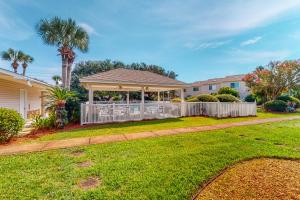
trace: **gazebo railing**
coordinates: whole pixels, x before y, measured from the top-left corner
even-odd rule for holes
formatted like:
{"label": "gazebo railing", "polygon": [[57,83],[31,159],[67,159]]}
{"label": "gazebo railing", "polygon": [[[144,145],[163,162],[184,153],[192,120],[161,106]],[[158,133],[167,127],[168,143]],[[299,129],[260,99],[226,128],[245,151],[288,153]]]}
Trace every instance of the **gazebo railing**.
{"label": "gazebo railing", "polygon": [[156,119],[173,118],[180,117],[180,108],[181,108],[180,104],[164,103],[165,102],[159,103],[147,103],[143,104],[141,103],[119,104],[81,104],[81,124],[107,123],[113,122],[132,121],[136,121],[146,119]]}
{"label": "gazebo railing", "polygon": [[151,102],[147,103],[111,104],[81,104],[81,124],[109,123],[114,122],[131,121],[135,121],[147,119],[153,119],[176,118],[182,116],[207,116],[221,118],[229,117],[250,116],[256,116],[256,103],[251,103],[241,102],[237,103],[213,102],[187,102],[181,103],[159,102]]}

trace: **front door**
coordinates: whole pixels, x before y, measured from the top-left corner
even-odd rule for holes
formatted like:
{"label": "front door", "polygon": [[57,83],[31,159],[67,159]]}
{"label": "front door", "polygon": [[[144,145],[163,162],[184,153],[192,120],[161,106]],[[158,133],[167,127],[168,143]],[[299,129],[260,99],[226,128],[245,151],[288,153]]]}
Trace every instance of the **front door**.
{"label": "front door", "polygon": [[26,120],[27,118],[27,93],[25,89],[20,89],[20,104],[19,111],[22,117]]}

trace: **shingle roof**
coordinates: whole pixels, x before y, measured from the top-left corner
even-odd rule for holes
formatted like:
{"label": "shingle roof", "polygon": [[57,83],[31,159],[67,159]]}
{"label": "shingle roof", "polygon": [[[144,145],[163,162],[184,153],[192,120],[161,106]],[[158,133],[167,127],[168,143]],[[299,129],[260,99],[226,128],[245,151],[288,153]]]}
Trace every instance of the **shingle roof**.
{"label": "shingle roof", "polygon": [[217,84],[225,82],[231,82],[238,81],[242,81],[242,80],[245,75],[243,74],[239,75],[237,75],[227,76],[223,78],[218,78],[210,79],[203,81],[198,81],[190,84],[193,86],[199,86],[213,84]]}
{"label": "shingle roof", "polygon": [[88,82],[109,83],[117,83],[136,84],[143,84],[148,85],[146,84],[155,85],[185,85],[186,83],[164,76],[147,71],[135,70],[130,69],[118,68],[119,69],[115,69],[105,72],[98,73],[96,74],[81,78],[80,81],[82,83]]}

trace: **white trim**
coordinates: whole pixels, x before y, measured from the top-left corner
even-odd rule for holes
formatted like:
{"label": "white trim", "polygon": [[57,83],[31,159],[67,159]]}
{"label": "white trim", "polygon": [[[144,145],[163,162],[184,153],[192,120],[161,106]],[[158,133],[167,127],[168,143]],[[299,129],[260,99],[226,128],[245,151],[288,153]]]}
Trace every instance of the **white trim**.
{"label": "white trim", "polygon": [[20,89],[19,105],[19,112],[26,121],[27,117],[27,111],[28,113],[27,104],[27,90],[25,89]]}

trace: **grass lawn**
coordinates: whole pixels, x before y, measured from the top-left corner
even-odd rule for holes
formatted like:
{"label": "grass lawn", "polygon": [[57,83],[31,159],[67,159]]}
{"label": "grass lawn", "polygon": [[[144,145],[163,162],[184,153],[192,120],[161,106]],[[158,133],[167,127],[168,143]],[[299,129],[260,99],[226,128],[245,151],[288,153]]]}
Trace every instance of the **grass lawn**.
{"label": "grass lawn", "polygon": [[[249,158],[263,156],[272,156],[296,158],[300,158],[300,120],[230,128],[221,130],[212,131],[131,141],[90,146],[78,148],[66,149],[37,153],[0,157],[0,199],[181,199],[189,199],[195,192],[200,185],[218,173],[221,169],[238,161]],[[100,185],[94,189],[86,190],[78,188],[77,183],[90,176],[99,177]],[[91,161],[93,165],[86,168],[78,168],[77,163],[82,161]],[[78,157],[73,156],[71,152],[79,149],[83,150],[84,154]]]}
{"label": "grass lawn", "polygon": [[190,117],[171,119],[156,120],[135,122],[129,122],[110,124],[96,126],[84,128],[58,132],[54,134],[49,134],[41,137],[37,140],[43,141],[50,140],[58,140],[62,139],[82,137],[104,135],[136,133],[155,130],[159,130],[179,128],[201,126],[219,124],[244,121],[257,119],[277,117],[285,117],[293,115],[299,115],[299,113],[281,114],[267,113],[263,113],[259,112],[257,117],[228,118],[224,119],[220,119],[204,117]]}

